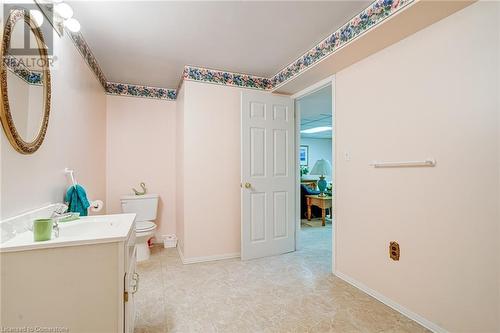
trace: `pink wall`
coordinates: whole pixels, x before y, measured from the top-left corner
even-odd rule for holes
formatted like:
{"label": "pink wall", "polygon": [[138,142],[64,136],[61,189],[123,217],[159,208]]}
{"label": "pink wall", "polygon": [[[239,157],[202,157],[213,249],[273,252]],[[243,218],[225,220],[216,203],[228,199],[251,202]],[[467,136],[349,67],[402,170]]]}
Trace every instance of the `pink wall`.
{"label": "pink wall", "polygon": [[176,108],[176,155],[175,153],[176,168],[176,234],[178,241],[178,247],[182,254],[184,251],[184,106],[185,86],[183,83],[177,93]]}
{"label": "pink wall", "polygon": [[[495,332],[499,331],[499,244],[498,240],[499,224],[499,113],[498,104],[500,56],[498,2],[479,2],[337,73],[335,80],[336,104],[336,175],[337,271],[396,302],[402,306],[450,332]],[[418,160],[431,157],[438,159],[436,168],[375,169],[367,165],[372,160]],[[398,263],[388,259],[388,244],[395,239],[401,246],[401,259]],[[351,161],[344,161],[344,154],[349,150]]]}
{"label": "pink wall", "polygon": [[182,123],[182,138],[183,175],[182,212],[184,233],[184,257],[191,258],[238,255],[240,251],[240,93],[242,89],[187,81],[183,83],[184,93]]}
{"label": "pink wall", "polygon": [[158,226],[157,236],[176,233],[175,216],[175,188],[176,184],[175,163],[175,149],[176,103],[170,101],[114,96],[107,96],[107,193],[108,213],[121,213],[120,196],[127,194],[133,194],[132,187],[139,189],[139,182],[145,182],[149,193],[156,193],[160,195],[160,202],[157,222]]}
{"label": "pink wall", "polygon": [[5,218],[54,202],[61,202],[68,185],[67,177],[63,171],[66,166],[73,169],[78,180],[87,190],[89,198],[104,200],[106,195],[105,181],[106,101],[103,89],[68,37],[60,38],[54,33],[55,54],[58,60],[55,68],[52,72],[52,106],[46,139],[40,149],[32,155],[21,155],[12,148],[3,131],[0,135],[1,167],[1,203],[0,218]]}

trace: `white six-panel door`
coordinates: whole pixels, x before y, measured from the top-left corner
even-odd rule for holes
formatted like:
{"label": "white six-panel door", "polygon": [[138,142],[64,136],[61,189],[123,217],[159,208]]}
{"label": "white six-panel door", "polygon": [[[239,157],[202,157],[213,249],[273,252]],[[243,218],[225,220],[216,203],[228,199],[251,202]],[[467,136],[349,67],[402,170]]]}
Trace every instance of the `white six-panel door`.
{"label": "white six-panel door", "polygon": [[295,250],[295,169],[294,165],[295,157],[294,131],[295,125],[294,118],[293,101],[288,97],[273,95],[271,93],[254,91],[243,91],[241,95],[241,141],[242,145],[241,172],[242,189],[241,256],[243,260],[256,258],[290,252]]}

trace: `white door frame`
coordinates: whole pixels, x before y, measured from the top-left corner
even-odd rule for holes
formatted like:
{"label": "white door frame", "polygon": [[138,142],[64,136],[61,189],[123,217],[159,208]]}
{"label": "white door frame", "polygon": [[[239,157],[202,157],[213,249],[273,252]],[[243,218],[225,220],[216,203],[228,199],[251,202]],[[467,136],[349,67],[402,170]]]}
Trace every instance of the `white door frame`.
{"label": "white door frame", "polygon": [[333,75],[316,83],[291,96],[294,101],[295,107],[295,141],[296,147],[295,151],[296,173],[296,217],[295,248],[298,251],[299,243],[299,239],[301,223],[300,204],[300,163],[299,159],[300,145],[300,118],[301,120],[300,109],[296,106],[297,99],[318,91],[326,86],[331,85],[332,91],[332,156],[334,168],[333,182],[334,184],[335,194],[332,199],[333,213],[335,217],[335,221],[332,225],[332,272],[334,275],[336,271],[337,241],[336,242],[338,220],[336,217],[336,200],[338,193],[336,185],[336,172],[337,168],[335,166],[336,139],[335,132],[336,125],[335,98],[335,75]]}

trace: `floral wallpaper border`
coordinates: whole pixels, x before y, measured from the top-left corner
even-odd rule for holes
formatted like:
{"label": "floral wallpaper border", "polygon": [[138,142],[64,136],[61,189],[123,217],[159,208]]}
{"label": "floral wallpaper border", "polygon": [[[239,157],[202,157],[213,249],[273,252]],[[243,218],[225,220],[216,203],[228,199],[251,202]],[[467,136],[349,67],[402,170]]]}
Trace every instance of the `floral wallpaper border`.
{"label": "floral wallpaper border", "polygon": [[267,90],[273,90],[284,83],[352,41],[359,36],[369,30],[397,12],[416,0],[376,0],[372,4],[314,47],[281,70],[271,78],[260,77],[246,74],[234,73],[193,66],[184,66],[183,79],[188,80],[240,87]]}
{"label": "floral wallpaper border", "polygon": [[177,93],[175,89],[169,89],[154,87],[121,83],[107,82],[106,87],[106,93],[110,95],[128,96],[135,97],[152,98],[156,99],[169,100],[175,100]]}
{"label": "floral wallpaper border", "polygon": [[43,82],[43,72],[33,71],[29,70],[22,62],[11,56],[6,56],[3,61],[6,67],[13,73],[28,84],[41,86]]}
{"label": "floral wallpaper border", "polygon": [[[281,70],[271,78],[260,77],[248,74],[237,73],[194,66],[185,65],[182,76],[182,80],[189,80],[245,88],[265,90],[274,90],[288,81],[349,43],[361,35],[382,22],[416,0],[376,0],[365,9],[321,42]],[[65,30],[71,37],[75,45],[105,90],[107,94],[170,100],[176,100],[176,90],[123,83],[108,82],[89,46],[81,33],[75,33]]]}
{"label": "floral wallpaper border", "polygon": [[217,84],[239,87],[268,90],[272,89],[273,87],[270,79],[262,77],[247,74],[235,73],[192,66],[184,66],[183,79],[187,80],[198,81]]}
{"label": "floral wallpaper border", "polygon": [[103,87],[106,93],[112,95],[127,96],[148,98],[168,100],[176,100],[176,89],[169,89],[122,83],[108,82],[88,44],[80,32],[74,33],[68,30],[64,31],[69,34],[74,44],[84,59]]}
{"label": "floral wallpaper border", "polygon": [[342,47],[351,42],[359,36],[369,30],[416,0],[376,0],[365,9],[321,42],[290,64],[276,74],[271,78],[273,89],[302,72],[309,67],[323,59]]}
{"label": "floral wallpaper border", "polygon": [[68,33],[72,40],[74,44],[92,71],[96,76],[103,88],[106,89],[107,82],[106,78],[88,44],[81,33],[81,32],[74,33],[66,29],[65,28],[65,33]]}

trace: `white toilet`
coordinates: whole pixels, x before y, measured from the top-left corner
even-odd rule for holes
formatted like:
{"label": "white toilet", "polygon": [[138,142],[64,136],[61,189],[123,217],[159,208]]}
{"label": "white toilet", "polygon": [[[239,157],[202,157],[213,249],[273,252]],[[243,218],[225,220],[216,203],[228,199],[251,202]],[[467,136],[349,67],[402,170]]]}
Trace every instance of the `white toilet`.
{"label": "white toilet", "polygon": [[136,237],[137,261],[141,261],[148,260],[150,256],[150,250],[148,244],[148,240],[154,236],[157,226],[154,222],[157,216],[157,211],[159,195],[155,194],[138,195],[132,195],[122,196],[121,199],[122,213],[136,213]]}

